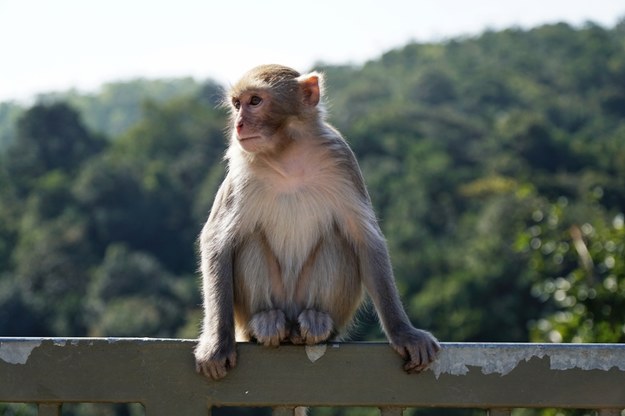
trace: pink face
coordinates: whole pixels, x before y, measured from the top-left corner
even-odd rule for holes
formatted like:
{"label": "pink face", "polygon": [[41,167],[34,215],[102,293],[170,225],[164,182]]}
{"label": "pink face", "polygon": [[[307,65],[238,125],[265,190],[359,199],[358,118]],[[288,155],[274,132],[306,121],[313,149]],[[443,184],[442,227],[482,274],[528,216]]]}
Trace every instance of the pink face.
{"label": "pink face", "polygon": [[251,153],[274,153],[284,148],[289,140],[288,128],[292,121],[310,120],[317,120],[319,113],[315,110],[320,98],[319,78],[318,74],[313,74],[303,79],[295,78],[290,80],[274,81],[274,85],[263,79],[245,78],[232,88],[231,95],[232,140],[236,142],[242,150]]}
{"label": "pink face", "polygon": [[268,112],[269,102],[269,97],[265,92],[251,91],[247,91],[242,93],[239,97],[233,97],[232,101],[234,124],[233,132],[236,139],[242,149],[248,152],[255,153],[264,150],[271,146],[271,135],[266,126],[265,116]]}

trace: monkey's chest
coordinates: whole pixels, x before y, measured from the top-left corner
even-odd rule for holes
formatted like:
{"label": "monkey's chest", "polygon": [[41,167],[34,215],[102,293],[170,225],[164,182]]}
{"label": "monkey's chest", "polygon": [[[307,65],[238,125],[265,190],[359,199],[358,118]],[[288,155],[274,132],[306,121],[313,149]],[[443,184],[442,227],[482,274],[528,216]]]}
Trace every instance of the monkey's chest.
{"label": "monkey's chest", "polygon": [[318,195],[316,198],[313,191],[292,193],[277,194],[273,202],[273,208],[260,213],[259,223],[275,253],[289,253],[290,256],[298,258],[305,257],[321,237],[327,232],[334,222],[335,213],[334,207]]}
{"label": "monkey's chest", "polygon": [[314,187],[303,187],[293,192],[275,192],[261,191],[256,194],[256,203],[248,204],[243,210],[242,221],[247,232],[262,231],[272,251],[279,262],[284,273],[297,275],[299,271],[321,239],[325,238],[334,228],[341,209],[336,198],[330,198],[326,189],[321,189]]}

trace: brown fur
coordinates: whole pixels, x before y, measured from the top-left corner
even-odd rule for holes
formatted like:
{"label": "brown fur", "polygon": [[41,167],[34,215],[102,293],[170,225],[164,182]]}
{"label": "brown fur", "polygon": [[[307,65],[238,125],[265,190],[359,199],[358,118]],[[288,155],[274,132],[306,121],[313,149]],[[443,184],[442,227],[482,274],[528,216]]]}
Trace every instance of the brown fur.
{"label": "brown fur", "polygon": [[321,98],[320,75],[315,73],[304,76],[289,68],[270,64],[250,70],[230,91],[232,135],[227,157],[229,171],[217,195],[210,215],[200,237],[201,270],[203,277],[205,319],[196,354],[198,370],[215,379],[221,378],[236,364],[235,325],[239,340],[255,340],[271,347],[283,342],[314,344],[328,340],[345,330],[362,300],[365,287],[370,295],[393,347],[407,360],[405,369],[410,372],[421,371],[434,359],[439,347],[435,338],[427,332],[413,328],[400,303],[384,238],[377,223],[361,173],[353,153],[341,135],[325,122],[318,104]]}

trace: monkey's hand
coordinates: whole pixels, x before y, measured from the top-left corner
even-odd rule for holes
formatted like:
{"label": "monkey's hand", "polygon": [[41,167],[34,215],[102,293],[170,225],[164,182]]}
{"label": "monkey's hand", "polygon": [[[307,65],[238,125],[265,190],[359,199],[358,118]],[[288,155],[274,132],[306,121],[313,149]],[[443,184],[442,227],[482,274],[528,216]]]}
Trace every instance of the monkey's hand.
{"label": "monkey's hand", "polygon": [[253,315],[249,323],[250,333],[257,341],[265,346],[278,347],[281,342],[285,340],[288,334],[286,317],[283,311],[276,309],[259,312]]}
{"label": "monkey's hand", "polygon": [[226,376],[228,371],[236,366],[237,357],[236,350],[236,344],[234,339],[221,343],[219,343],[207,337],[202,336],[195,350],[196,366],[196,371],[214,380],[218,380]]}
{"label": "monkey's hand", "polygon": [[395,333],[390,337],[392,346],[406,361],[404,365],[404,370],[409,373],[417,373],[422,371],[427,368],[429,364],[435,360],[437,355],[441,348],[436,338],[428,332],[409,326]]}

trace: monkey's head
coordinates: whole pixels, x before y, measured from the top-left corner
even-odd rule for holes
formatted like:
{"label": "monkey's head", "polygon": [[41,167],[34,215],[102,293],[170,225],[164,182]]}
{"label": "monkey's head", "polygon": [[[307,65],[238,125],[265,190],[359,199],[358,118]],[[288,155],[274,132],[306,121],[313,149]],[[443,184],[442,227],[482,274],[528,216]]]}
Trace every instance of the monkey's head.
{"label": "monkey's head", "polygon": [[306,127],[319,120],[320,112],[317,106],[321,97],[321,75],[315,72],[303,75],[288,67],[277,65],[263,65],[254,68],[246,73],[229,91],[227,103],[230,108],[232,136],[244,151],[251,153],[268,153],[277,151],[297,135],[298,126]]}

